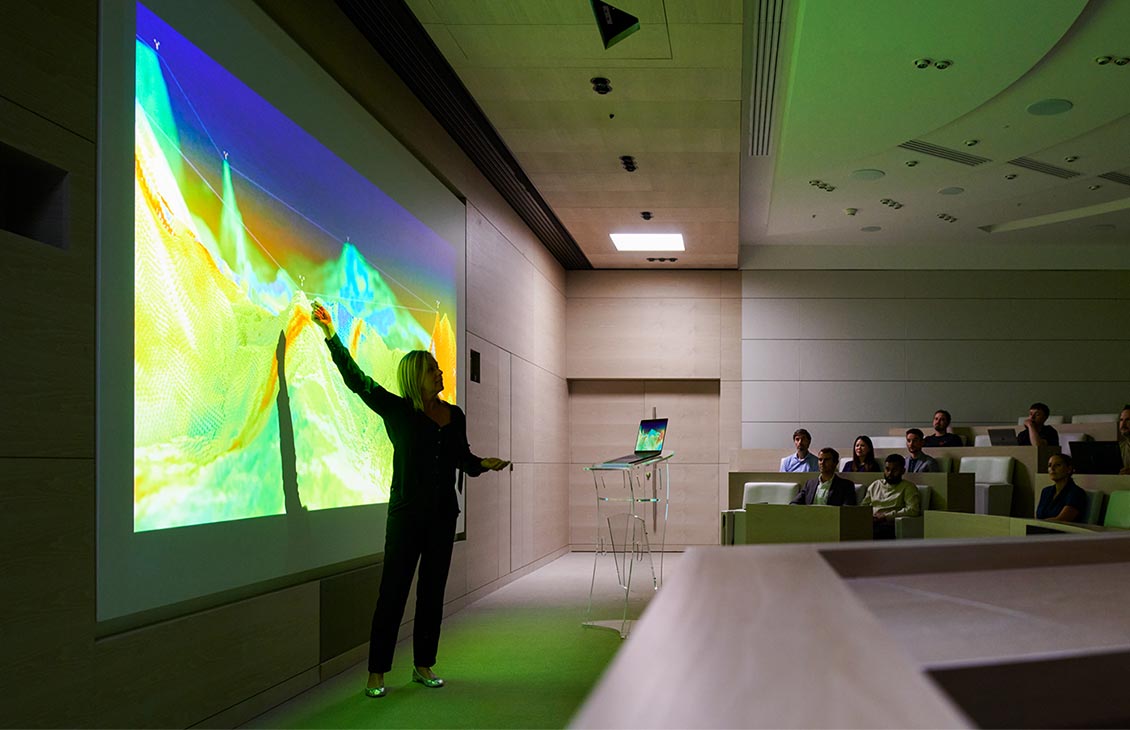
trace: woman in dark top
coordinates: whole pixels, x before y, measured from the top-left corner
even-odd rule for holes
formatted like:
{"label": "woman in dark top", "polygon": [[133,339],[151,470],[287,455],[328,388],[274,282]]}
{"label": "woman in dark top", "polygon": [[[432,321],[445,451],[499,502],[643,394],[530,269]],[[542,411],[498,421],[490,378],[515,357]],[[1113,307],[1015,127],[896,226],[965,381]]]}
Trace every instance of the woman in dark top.
{"label": "woman in dark top", "polygon": [[1071,456],[1063,454],[1057,454],[1049,457],[1048,472],[1054,483],[1042,490],[1036,512],[1036,518],[1049,521],[1066,522],[1077,522],[1084,513],[1086,508],[1086,493],[1072,480],[1073,466]]}
{"label": "woman in dark top", "polygon": [[845,465],[844,472],[865,472],[880,473],[884,470],[875,459],[873,445],[871,439],[864,434],[856,437],[853,448],[853,460]]}
{"label": "woman in dark top", "polygon": [[373,615],[368,667],[370,672],[365,694],[370,697],[385,696],[384,674],[391,668],[394,648],[417,561],[419,569],[413,639],[414,661],[412,680],[434,689],[445,683],[432,672],[437,652],[445,586],[450,565],[458,507],[455,485],[457,468],[470,476],[505,468],[510,463],[496,458],[480,458],[472,454],[467,443],[465,414],[458,407],[437,399],[443,388],[442,372],[433,356],[425,351],[408,352],[398,364],[397,381],[403,397],[391,393],[362,372],[336,334],[330,313],[318,302],[312,308],[314,322],[323,330],[332,357],[347,387],[382,418],[394,450],[382,575],[377,604]]}

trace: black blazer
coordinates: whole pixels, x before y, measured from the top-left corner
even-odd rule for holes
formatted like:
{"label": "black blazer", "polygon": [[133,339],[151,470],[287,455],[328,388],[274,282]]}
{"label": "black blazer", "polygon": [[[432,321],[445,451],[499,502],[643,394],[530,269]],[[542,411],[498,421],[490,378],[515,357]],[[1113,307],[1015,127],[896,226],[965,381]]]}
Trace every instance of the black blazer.
{"label": "black blazer", "polygon": [[[828,506],[841,506],[848,505],[853,506],[857,504],[854,483],[837,475],[832,480],[828,496]],[[812,505],[814,501],[821,479],[818,477],[807,481],[796,497],[792,500],[792,504]]]}

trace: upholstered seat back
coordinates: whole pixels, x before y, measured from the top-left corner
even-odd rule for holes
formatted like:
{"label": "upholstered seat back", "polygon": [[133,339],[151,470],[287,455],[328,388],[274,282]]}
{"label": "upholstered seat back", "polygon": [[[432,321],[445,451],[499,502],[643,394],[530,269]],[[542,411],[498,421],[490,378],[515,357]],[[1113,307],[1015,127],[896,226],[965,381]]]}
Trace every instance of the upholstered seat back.
{"label": "upholstered seat back", "polygon": [[800,485],[794,482],[745,482],[742,504],[755,504],[759,503],[776,504],[788,504],[800,492]]}
{"label": "upholstered seat back", "polygon": [[1084,513],[1078,519],[1078,521],[1087,524],[1095,525],[1099,524],[1099,519],[1101,512],[1104,494],[1097,490],[1083,489],[1087,497]]}
{"label": "upholstered seat back", "polygon": [[1011,456],[986,456],[982,457],[962,457],[959,466],[959,473],[974,473],[976,483],[997,484],[1011,484],[1014,461]]}
{"label": "upholstered seat back", "polygon": [[1103,522],[1103,526],[1130,529],[1130,489],[1110,492],[1105,516]]}
{"label": "upholstered seat back", "polygon": [[1085,414],[1072,416],[1071,423],[1116,423],[1120,415],[1116,413],[1106,413],[1104,414]]}

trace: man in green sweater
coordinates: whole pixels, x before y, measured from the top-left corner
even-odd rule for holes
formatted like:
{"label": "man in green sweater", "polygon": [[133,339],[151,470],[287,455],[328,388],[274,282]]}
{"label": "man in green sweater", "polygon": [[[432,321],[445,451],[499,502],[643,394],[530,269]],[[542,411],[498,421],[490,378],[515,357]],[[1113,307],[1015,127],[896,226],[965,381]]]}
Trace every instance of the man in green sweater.
{"label": "man in green sweater", "polygon": [[895,535],[895,519],[899,517],[918,517],[921,513],[921,502],[917,486],[902,479],[905,469],[905,458],[900,454],[891,454],[884,461],[884,478],[874,481],[867,489],[860,503],[865,506],[870,505],[873,509],[873,535],[875,539],[893,539]]}

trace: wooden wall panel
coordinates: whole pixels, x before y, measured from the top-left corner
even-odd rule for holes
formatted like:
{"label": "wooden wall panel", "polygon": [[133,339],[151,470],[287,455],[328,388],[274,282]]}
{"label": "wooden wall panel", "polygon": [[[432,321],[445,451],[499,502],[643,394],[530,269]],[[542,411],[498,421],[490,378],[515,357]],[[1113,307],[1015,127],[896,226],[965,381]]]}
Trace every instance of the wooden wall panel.
{"label": "wooden wall panel", "polygon": [[62,691],[65,682],[93,677],[94,596],[94,461],[89,459],[25,459],[1,458],[0,467],[0,595],[4,596],[0,620],[0,676],[4,677],[3,724],[12,727],[88,725],[90,696],[86,693]]}
{"label": "wooden wall panel", "polygon": [[96,136],[96,100],[98,61],[97,53],[98,3],[94,0],[45,0],[41,2],[10,2],[3,5],[3,21],[0,25],[0,68],[5,70],[0,76],[0,95],[40,117],[51,121],[92,143]]}
{"label": "wooden wall panel", "polygon": [[69,245],[65,250],[0,230],[0,256],[10,311],[4,326],[5,344],[0,350],[0,370],[6,374],[0,386],[0,411],[10,415],[0,421],[0,456],[94,457],[95,298],[95,144],[0,97],[0,141],[69,172],[65,183],[69,186]]}
{"label": "wooden wall panel", "polygon": [[566,370],[569,378],[607,379],[614,378],[718,378],[720,373],[721,328],[721,309],[718,299],[570,299],[566,325],[567,351]]}
{"label": "wooden wall panel", "polygon": [[122,727],[186,727],[318,664],[318,588],[312,582],[101,640],[95,645],[95,686],[86,699],[94,709],[98,725]]}
{"label": "wooden wall panel", "polygon": [[467,254],[467,327],[470,332],[513,354],[531,361],[534,350],[534,322],[530,314],[534,309],[535,288],[531,277],[533,268],[487,219],[472,206],[468,205]]}

